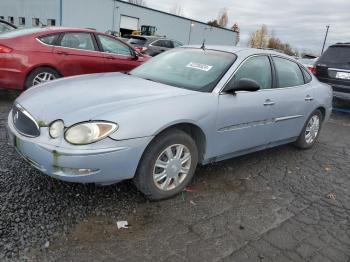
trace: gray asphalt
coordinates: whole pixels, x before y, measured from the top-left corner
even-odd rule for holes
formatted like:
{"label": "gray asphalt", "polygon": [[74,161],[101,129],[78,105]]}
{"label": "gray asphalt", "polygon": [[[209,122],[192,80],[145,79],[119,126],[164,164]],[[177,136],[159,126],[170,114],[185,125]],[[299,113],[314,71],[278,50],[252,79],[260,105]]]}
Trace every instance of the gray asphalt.
{"label": "gray asphalt", "polygon": [[[175,198],[160,202],[150,202],[141,195],[130,182],[101,188],[90,185],[69,184],[46,177],[26,164],[6,143],[5,128],[6,116],[15,96],[0,89],[0,261],[16,261],[20,260],[35,261],[350,261],[350,114],[335,113],[323,128],[319,143],[312,150],[302,151],[288,145],[260,152],[199,168],[190,189]],[[131,226],[127,229],[116,229],[118,220],[127,220]]]}

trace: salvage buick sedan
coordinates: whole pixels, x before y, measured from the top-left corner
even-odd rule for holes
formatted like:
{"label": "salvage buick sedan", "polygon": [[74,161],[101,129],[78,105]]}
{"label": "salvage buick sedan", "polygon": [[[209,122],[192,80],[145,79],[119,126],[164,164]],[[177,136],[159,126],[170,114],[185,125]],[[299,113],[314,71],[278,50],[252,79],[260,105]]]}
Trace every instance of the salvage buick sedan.
{"label": "salvage buick sedan", "polygon": [[38,86],[26,91],[16,100],[8,118],[9,138],[19,153],[33,166],[49,176],[65,181],[106,185],[133,178],[138,189],[151,199],[163,199],[179,193],[190,183],[198,163],[206,164],[291,142],[301,148],[311,148],[316,142],[323,124],[330,116],[332,104],[332,89],[327,85],[321,83],[300,64],[289,57],[272,51],[243,48],[219,47],[183,47],[161,54],[133,70],[129,74],[111,73],[81,76],[58,80]]}

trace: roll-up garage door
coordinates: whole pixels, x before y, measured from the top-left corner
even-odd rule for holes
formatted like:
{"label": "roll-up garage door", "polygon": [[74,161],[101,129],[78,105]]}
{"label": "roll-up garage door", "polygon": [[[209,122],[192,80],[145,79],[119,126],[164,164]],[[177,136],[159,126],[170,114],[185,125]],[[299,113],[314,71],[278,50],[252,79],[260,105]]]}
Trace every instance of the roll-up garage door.
{"label": "roll-up garage door", "polygon": [[138,25],[139,19],[137,18],[127,16],[123,16],[122,14],[120,24],[120,28],[124,29],[133,30],[138,30]]}

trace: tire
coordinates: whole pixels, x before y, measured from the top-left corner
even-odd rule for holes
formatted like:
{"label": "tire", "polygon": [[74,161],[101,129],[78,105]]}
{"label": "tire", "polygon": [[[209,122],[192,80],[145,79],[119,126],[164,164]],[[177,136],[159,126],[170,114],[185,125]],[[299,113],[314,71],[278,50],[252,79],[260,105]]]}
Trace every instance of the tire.
{"label": "tire", "polygon": [[[193,177],[198,161],[198,152],[197,147],[193,139],[186,133],[178,129],[174,129],[164,132],[155,138],[146,149],[141,159],[134,179],[134,183],[139,190],[151,200],[159,200],[169,198],[181,192],[189,184]],[[156,163],[166,164],[167,168],[156,165]],[[159,179],[163,176],[165,171],[166,177],[163,179]],[[171,153],[174,159],[167,157]],[[185,161],[188,157],[190,153],[190,160]],[[165,151],[171,147],[171,152]],[[186,170],[187,174],[181,172],[182,170]],[[181,154],[178,158],[177,153]],[[168,179],[170,183],[166,183]],[[156,181],[157,176],[159,180]],[[181,151],[181,146],[183,147]]]}
{"label": "tire", "polygon": [[[321,129],[323,120],[323,115],[321,111],[317,109],[310,116],[307,120],[300,135],[294,145],[301,149],[308,149],[312,148],[317,141],[320,134]],[[317,134],[312,133],[316,136],[311,135],[312,131],[308,131],[311,123],[312,119],[318,119],[319,122],[318,127]],[[310,139],[310,136],[307,135],[309,134],[314,138]]]}
{"label": "tire", "polygon": [[43,76],[44,77],[46,73],[48,77],[48,80],[40,82],[41,83],[37,82],[37,84],[40,84],[49,81],[54,80],[61,77],[61,75],[55,70],[49,67],[40,67],[36,69],[35,69],[28,75],[26,80],[25,83],[24,88],[27,89],[35,85],[37,85],[33,82],[39,77]]}

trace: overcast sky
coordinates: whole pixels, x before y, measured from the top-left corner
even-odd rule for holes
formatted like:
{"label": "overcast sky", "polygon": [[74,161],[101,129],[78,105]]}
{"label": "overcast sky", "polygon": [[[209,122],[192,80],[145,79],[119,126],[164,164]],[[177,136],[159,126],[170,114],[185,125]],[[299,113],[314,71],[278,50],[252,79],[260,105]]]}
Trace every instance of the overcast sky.
{"label": "overcast sky", "polygon": [[248,38],[250,33],[256,31],[259,26],[265,23],[272,32],[283,41],[290,43],[292,46],[300,50],[307,50],[317,53],[321,50],[326,29],[326,25],[331,24],[327,45],[338,42],[350,42],[350,0],[217,0],[213,1],[205,0],[146,0],[147,6],[153,8],[168,12],[170,8],[177,4],[181,5],[186,16],[198,20],[205,22],[209,20],[217,18],[218,12],[223,8],[227,8],[229,16],[229,26],[231,27],[234,22],[238,23],[241,30],[241,46],[246,46]]}

